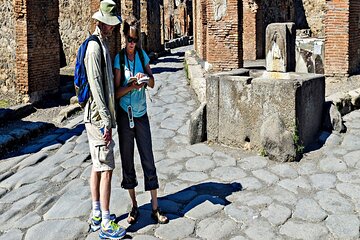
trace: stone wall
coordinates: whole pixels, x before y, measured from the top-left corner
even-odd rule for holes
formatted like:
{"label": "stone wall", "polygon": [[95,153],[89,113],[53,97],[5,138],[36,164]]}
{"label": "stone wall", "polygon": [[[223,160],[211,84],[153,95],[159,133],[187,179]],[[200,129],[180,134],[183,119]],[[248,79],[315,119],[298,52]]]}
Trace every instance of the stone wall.
{"label": "stone wall", "polygon": [[161,37],[161,33],[160,29],[161,25],[160,18],[160,4],[159,0],[155,0],[151,1],[141,1],[141,23],[142,27],[141,28],[142,36],[141,36],[143,47],[147,52],[158,52],[162,51]]}
{"label": "stone wall", "polygon": [[88,0],[59,0],[59,27],[63,48],[66,58],[66,64],[73,66],[75,63],[77,51],[82,41],[84,41],[91,31],[91,23],[93,22],[91,18],[91,7]]}
{"label": "stone wall", "polygon": [[16,63],[15,54],[16,45],[15,36],[15,19],[13,5],[13,1],[9,0],[3,0],[0,6],[0,89],[4,91],[14,90],[16,85],[15,72]]}
{"label": "stone wall", "polygon": [[[305,12],[306,20],[307,23],[312,33],[312,37],[324,37],[325,33],[324,23],[325,19],[326,7],[326,0],[295,0],[298,2],[302,2],[303,8]],[[298,27],[302,28],[302,25]],[[306,25],[303,26],[306,27]]]}

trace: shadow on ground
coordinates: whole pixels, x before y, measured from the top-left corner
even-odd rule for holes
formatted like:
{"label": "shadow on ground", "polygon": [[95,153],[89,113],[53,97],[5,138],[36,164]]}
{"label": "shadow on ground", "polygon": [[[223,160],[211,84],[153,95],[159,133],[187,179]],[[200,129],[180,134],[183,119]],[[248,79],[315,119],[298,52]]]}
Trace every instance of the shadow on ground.
{"label": "shadow on ground", "polygon": [[182,70],[183,70],[183,68],[179,68],[165,67],[156,67],[151,69],[154,74],[166,72],[176,72]]}
{"label": "shadow on ground", "polygon": [[0,135],[0,140],[8,140],[4,141],[0,144],[0,160],[8,158],[22,155],[35,153],[43,149],[52,147],[59,144],[63,144],[71,138],[75,136],[80,136],[85,128],[84,124],[80,124],[75,127],[71,129],[67,128],[58,128],[51,124],[43,122],[36,122],[18,121],[23,126],[18,126],[17,128],[8,131],[6,135]]}
{"label": "shadow on ground", "polygon": [[[166,213],[170,221],[183,217],[192,210],[196,208],[200,205],[206,202],[215,205],[225,206],[231,203],[225,198],[235,192],[242,191],[242,185],[236,182],[232,183],[205,182],[184,189],[178,192],[161,197],[158,199],[160,208]],[[151,213],[151,204],[150,203],[139,206],[140,216],[137,222],[127,228],[127,232],[135,232],[151,224],[158,224],[150,217]],[[115,220],[118,222],[128,217],[127,213],[120,216]]]}

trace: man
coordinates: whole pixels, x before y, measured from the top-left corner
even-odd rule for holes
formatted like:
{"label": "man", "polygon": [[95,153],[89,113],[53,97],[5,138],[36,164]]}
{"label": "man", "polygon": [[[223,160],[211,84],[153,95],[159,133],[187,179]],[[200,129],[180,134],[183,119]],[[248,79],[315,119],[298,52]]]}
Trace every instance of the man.
{"label": "man", "polygon": [[114,98],[114,88],[111,58],[106,40],[112,33],[115,26],[121,23],[121,18],[116,13],[116,4],[111,0],[103,0],[100,4],[100,9],[91,17],[97,20],[97,26],[93,34],[99,38],[101,45],[94,41],[89,41],[84,60],[88,80],[91,92],[91,96],[85,107],[84,116],[84,120],[88,138],[92,161],[93,163],[90,180],[90,184],[92,200],[92,216],[90,219],[91,229],[95,231],[100,229],[99,236],[103,239],[117,239],[121,238],[125,235],[126,231],[110,219],[109,205],[110,199],[112,173],[115,166],[114,157],[114,142],[112,138],[112,130],[116,125]]}

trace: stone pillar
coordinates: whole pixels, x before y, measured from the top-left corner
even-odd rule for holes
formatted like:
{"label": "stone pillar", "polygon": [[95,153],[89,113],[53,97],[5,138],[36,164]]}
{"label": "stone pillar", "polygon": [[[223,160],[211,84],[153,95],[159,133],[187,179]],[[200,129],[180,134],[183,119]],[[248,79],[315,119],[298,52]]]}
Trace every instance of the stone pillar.
{"label": "stone pillar", "polygon": [[241,68],[243,65],[242,31],[242,1],[228,0],[214,1],[216,0],[208,0],[207,9],[207,61],[212,67],[212,71],[225,71],[233,69]]}
{"label": "stone pillar", "polygon": [[161,28],[160,19],[160,7],[159,0],[155,0],[149,1],[145,0],[141,0],[141,37],[142,47],[148,52],[160,52],[162,49],[161,41],[161,37],[160,26]]}
{"label": "stone pillar", "polygon": [[243,1],[243,24],[243,39],[247,40],[243,42],[244,60],[256,60],[257,56],[256,57],[257,41],[257,15],[258,7],[256,2],[254,1]]}
{"label": "stone pillar", "polygon": [[60,61],[59,46],[60,35],[59,34],[59,4],[58,0],[14,0],[14,9],[16,21],[16,38],[17,42],[16,49],[16,74],[17,88],[19,92],[26,95],[31,102],[40,101],[42,96],[57,92],[60,83],[59,78]]}
{"label": "stone pillar", "polygon": [[193,14],[194,42],[194,46],[195,50],[200,58],[207,61],[206,48],[207,25],[207,17],[206,8],[207,10],[206,4],[206,0],[195,0],[197,1],[193,1]]}
{"label": "stone pillar", "polygon": [[356,0],[350,0],[350,6],[349,27],[349,62],[350,74],[360,72],[360,1]]}
{"label": "stone pillar", "polygon": [[[327,0],[327,8],[325,20],[325,74],[329,76],[335,76],[337,77],[348,76],[350,70],[349,67],[349,33],[351,34],[349,27],[349,8],[350,0]],[[359,32],[359,29],[356,30]]]}
{"label": "stone pillar", "polygon": [[296,29],[294,23],[272,23],[274,24],[269,24],[266,30],[266,70],[270,72],[291,72],[295,70],[295,49]]}

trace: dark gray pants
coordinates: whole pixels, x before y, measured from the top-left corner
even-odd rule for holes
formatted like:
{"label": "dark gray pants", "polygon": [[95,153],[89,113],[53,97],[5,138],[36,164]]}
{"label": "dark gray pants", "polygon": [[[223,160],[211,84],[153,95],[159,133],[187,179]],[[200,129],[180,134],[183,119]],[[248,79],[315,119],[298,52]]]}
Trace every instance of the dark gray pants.
{"label": "dark gray pants", "polygon": [[153,190],[159,188],[158,180],[153,156],[150,126],[147,114],[138,118],[134,118],[135,127],[131,129],[129,126],[129,120],[126,112],[120,107],[118,107],[117,114],[118,133],[119,139],[119,144],[122,166],[123,179],[121,185],[125,189],[134,189],[138,184],[134,164],[134,138],[136,141],[144,175],[145,191]]}

